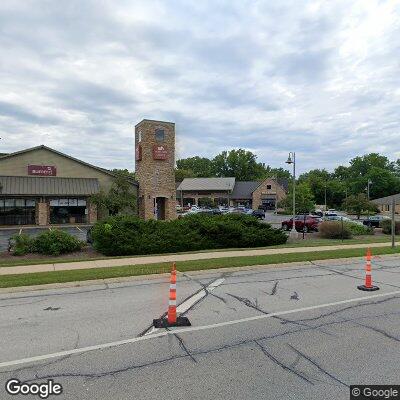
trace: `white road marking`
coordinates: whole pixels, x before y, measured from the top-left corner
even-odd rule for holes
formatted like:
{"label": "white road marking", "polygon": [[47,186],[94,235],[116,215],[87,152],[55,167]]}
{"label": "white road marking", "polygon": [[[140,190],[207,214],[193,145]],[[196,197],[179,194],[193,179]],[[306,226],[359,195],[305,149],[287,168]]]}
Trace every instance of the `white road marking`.
{"label": "white road marking", "polygon": [[24,229],[20,228],[19,233],[20,236],[22,234],[22,230]]}
{"label": "white road marking", "polygon": [[151,335],[136,337],[124,340],[96,345],[64,351],[43,355],[5,362],[0,363],[0,368],[46,360],[76,354],[84,353],[96,350],[100,350],[138,342],[166,336],[172,334],[193,332],[212,329],[248,322],[259,320],[272,318],[274,317],[308,311],[321,308],[325,308],[335,306],[356,302],[366,301],[368,300],[395,295],[399,295],[400,291],[394,291],[392,292],[384,293],[368,296],[350,299],[329,303],[277,312],[250,317],[202,326],[197,326],[166,331],[155,333]]}
{"label": "white road marking", "polygon": [[[184,313],[193,306],[193,305],[206,296],[207,292],[211,292],[217,287],[221,285],[225,280],[224,278],[219,278],[221,279],[217,279],[209,284],[206,288],[206,290],[203,289],[196,294],[186,300],[178,306],[176,310],[178,315],[179,314],[183,314]],[[152,329],[147,332],[146,332],[144,336],[150,335],[160,330],[159,328],[155,328],[153,327]]]}
{"label": "white road marking", "polygon": [[80,232],[84,232],[77,226],[76,227]]}

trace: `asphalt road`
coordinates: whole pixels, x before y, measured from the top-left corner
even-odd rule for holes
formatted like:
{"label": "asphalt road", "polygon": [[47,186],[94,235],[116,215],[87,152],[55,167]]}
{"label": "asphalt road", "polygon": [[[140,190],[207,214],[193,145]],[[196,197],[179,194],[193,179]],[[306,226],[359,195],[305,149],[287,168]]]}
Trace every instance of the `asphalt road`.
{"label": "asphalt road", "polygon": [[381,290],[371,293],[356,290],[364,278],[364,260],[338,260],[276,268],[267,267],[178,276],[178,303],[213,283],[215,287],[186,312],[193,327],[168,331],[161,330],[141,337],[153,320],[166,310],[169,283],[166,277],[149,280],[143,279],[123,283],[0,295],[0,399],[27,398],[7,395],[4,390],[6,380],[14,377],[27,382],[42,382],[50,378],[63,385],[63,395],[49,398],[69,399],[277,399],[348,399],[350,384],[400,384],[400,256],[374,257],[373,264],[373,278]]}

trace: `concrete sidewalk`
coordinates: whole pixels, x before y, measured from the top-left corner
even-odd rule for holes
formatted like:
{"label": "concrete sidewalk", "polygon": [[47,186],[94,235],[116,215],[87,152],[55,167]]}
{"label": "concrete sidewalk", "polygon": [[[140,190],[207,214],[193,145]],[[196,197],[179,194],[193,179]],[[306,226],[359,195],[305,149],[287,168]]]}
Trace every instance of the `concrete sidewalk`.
{"label": "concrete sidewalk", "polygon": [[[346,245],[339,245],[304,247],[281,248],[242,250],[221,251],[197,253],[164,255],[107,259],[87,261],[45,264],[5,267],[0,268],[0,275],[22,274],[29,273],[59,271],[98,268],[104,268],[120,266],[152,264],[160,263],[210,259],[226,258],[233,257],[257,256],[298,253],[327,251],[345,249],[352,249],[374,247],[387,247],[391,246],[391,242],[358,244]],[[398,241],[396,245],[400,244]]]}

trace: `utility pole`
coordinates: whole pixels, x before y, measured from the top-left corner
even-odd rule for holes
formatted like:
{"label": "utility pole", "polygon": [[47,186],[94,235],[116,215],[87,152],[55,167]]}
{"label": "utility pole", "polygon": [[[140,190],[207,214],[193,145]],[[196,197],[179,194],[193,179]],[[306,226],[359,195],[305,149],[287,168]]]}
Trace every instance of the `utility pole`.
{"label": "utility pole", "polygon": [[391,210],[391,240],[392,242],[391,245],[393,249],[395,246],[395,207],[396,205],[395,198],[393,195],[392,199]]}
{"label": "utility pole", "polygon": [[293,217],[292,228],[290,233],[290,237],[293,239],[297,239],[297,232],[295,224],[295,218],[296,214],[295,211],[296,205],[295,199],[296,179],[296,175],[295,164],[296,166],[295,152],[290,152],[288,158],[289,159],[285,162],[288,164],[293,164]]}

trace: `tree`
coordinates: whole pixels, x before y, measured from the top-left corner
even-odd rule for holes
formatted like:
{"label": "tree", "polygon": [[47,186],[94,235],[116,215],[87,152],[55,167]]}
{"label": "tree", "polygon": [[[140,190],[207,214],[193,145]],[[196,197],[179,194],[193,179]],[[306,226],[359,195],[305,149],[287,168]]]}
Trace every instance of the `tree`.
{"label": "tree", "polygon": [[[315,201],[310,187],[307,183],[303,182],[304,183],[297,183],[295,197],[296,213],[307,213],[315,209]],[[284,199],[279,203],[279,207],[283,207],[287,213],[292,214],[293,212],[293,185],[290,185],[288,193],[285,199]]]}
{"label": "tree", "polygon": [[126,169],[114,169],[110,171],[115,175],[124,176],[133,180],[136,180],[136,177],[135,172],[132,172]]}
{"label": "tree", "polygon": [[376,211],[376,205],[368,200],[366,195],[364,193],[360,193],[356,195],[350,195],[343,203],[343,207],[347,212],[356,214],[358,219],[359,219],[363,211]]}
{"label": "tree", "polygon": [[91,197],[91,201],[101,210],[108,210],[111,215],[125,213],[129,214],[136,210],[136,195],[134,189],[131,173],[126,174],[126,170],[118,171],[114,170],[115,177],[112,185],[108,193],[101,191]]}
{"label": "tree", "polygon": [[234,150],[224,151],[215,157],[212,161],[212,170],[216,177],[234,177],[239,181],[259,180],[263,178],[265,168],[263,164],[257,162],[257,156],[251,152],[243,149]]}
{"label": "tree", "polygon": [[213,176],[212,171],[212,162],[210,159],[203,157],[196,156],[191,158],[181,159],[177,160],[176,165],[177,163],[177,170],[181,170],[190,171],[193,175],[193,177],[209,177]]}
{"label": "tree", "polygon": [[195,173],[191,170],[179,169],[175,169],[175,182],[181,182],[186,178],[192,178],[196,177]]}

